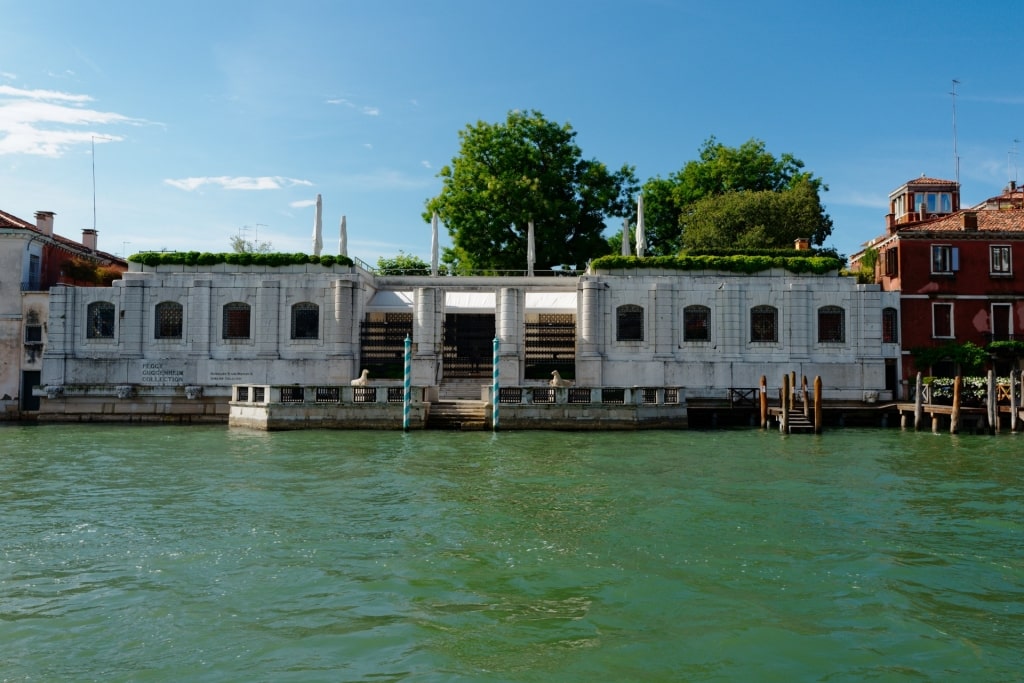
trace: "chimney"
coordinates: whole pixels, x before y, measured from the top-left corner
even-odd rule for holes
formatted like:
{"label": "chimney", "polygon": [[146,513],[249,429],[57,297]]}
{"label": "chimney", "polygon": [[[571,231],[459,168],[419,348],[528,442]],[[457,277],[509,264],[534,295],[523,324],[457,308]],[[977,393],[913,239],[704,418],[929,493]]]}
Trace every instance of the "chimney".
{"label": "chimney", "polygon": [[35,214],[37,228],[45,235],[52,236],[53,232],[54,219],[55,213],[50,211],[37,211]]}
{"label": "chimney", "polygon": [[794,249],[799,251],[810,250],[810,238],[797,238],[794,243]]}
{"label": "chimney", "polygon": [[1016,191],[1017,187],[1016,186],[1016,181],[1014,180],[1010,180],[1009,183],[1009,191],[1011,194]]}
{"label": "chimney", "polygon": [[96,251],[97,247],[97,229],[82,229],[82,243],[84,246],[92,251]]}
{"label": "chimney", "polygon": [[962,224],[964,231],[969,232],[977,231],[978,227],[978,219],[977,212],[971,211],[965,211],[962,215]]}

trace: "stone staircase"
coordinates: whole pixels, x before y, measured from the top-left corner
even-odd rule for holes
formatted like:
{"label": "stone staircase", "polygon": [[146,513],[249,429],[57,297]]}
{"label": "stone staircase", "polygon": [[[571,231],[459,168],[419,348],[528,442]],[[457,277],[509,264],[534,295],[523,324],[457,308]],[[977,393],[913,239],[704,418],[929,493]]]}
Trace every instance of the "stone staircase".
{"label": "stone staircase", "polygon": [[478,431],[486,429],[486,422],[488,405],[480,400],[443,400],[430,405],[426,426],[427,429],[446,430]]}
{"label": "stone staircase", "polygon": [[787,419],[789,433],[814,433],[814,423],[807,417],[805,417],[802,410],[792,410],[788,412]]}
{"label": "stone staircase", "polygon": [[481,401],[481,387],[489,383],[487,378],[469,378],[449,379],[445,378],[441,383],[439,387],[439,395],[442,400],[456,400],[477,401]]}

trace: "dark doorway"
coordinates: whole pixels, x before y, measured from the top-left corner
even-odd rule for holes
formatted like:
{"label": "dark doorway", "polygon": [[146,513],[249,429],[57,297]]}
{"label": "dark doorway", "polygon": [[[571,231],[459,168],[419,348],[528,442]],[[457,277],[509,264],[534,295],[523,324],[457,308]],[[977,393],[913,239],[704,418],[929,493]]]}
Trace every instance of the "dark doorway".
{"label": "dark doorway", "polygon": [[495,316],[491,314],[446,314],[444,328],[443,373],[446,378],[470,378],[489,377],[492,373],[493,341],[495,337]]}
{"label": "dark doorway", "polygon": [[40,398],[33,395],[33,388],[41,382],[41,371],[23,371],[20,395],[20,409],[23,411],[38,411],[40,408]]}
{"label": "dark doorway", "polygon": [[885,364],[884,377],[886,390],[893,391],[893,397],[898,399],[899,397],[897,389],[898,385],[898,378],[896,360],[894,359],[886,359]]}

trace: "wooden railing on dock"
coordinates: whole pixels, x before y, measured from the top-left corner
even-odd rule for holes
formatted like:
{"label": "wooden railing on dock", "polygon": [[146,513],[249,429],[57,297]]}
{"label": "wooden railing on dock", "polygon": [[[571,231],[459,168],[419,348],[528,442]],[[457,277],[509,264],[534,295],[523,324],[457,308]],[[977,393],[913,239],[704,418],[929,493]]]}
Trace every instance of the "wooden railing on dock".
{"label": "wooden railing on dock", "polygon": [[931,419],[931,430],[938,433],[941,418],[948,417],[950,434],[960,433],[964,417],[973,418],[976,425],[991,433],[1001,432],[1004,413],[1009,415],[1010,432],[1018,431],[1021,426],[1021,397],[1020,372],[1015,370],[1010,373],[1009,383],[997,383],[992,371],[987,372],[987,391],[980,407],[962,406],[962,392],[963,378],[959,375],[954,378],[951,404],[935,403],[935,393],[932,386],[924,383],[921,373],[917,373],[913,403],[898,403],[902,428],[907,428],[909,416],[913,415],[913,426],[916,432],[924,428],[926,413]]}

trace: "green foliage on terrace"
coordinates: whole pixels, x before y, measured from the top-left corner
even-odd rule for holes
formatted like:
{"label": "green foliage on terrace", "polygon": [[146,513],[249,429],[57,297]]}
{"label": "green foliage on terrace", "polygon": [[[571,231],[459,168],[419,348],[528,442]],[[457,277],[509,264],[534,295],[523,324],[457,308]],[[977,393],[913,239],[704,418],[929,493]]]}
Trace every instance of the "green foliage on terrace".
{"label": "green foliage on terrace", "polygon": [[1012,340],[1005,340],[1001,341],[994,341],[988,344],[986,348],[990,353],[1001,358],[1014,359],[1024,358],[1024,341]]}
{"label": "green foliage on terrace", "polygon": [[951,342],[937,346],[917,347],[910,349],[910,353],[917,368],[929,368],[944,361],[952,361],[962,373],[972,373],[981,371],[989,359],[989,352],[972,342],[962,343]]}
{"label": "green foliage on terrace", "polygon": [[142,252],[131,255],[127,260],[148,266],[175,265],[200,266],[211,266],[224,263],[243,266],[252,265],[275,267],[308,264],[318,264],[329,267],[335,265],[350,266],[354,264],[350,257],[326,255],[318,256],[301,253],[254,253],[250,252],[234,253],[214,253],[190,251],[191,252]]}
{"label": "green foliage on terrace", "polygon": [[780,268],[792,273],[801,274],[807,273],[821,275],[837,271],[844,266],[844,260],[834,255],[807,256],[807,251],[785,250],[764,250],[764,254],[705,254],[690,252],[674,256],[641,257],[613,255],[600,257],[591,262],[592,270],[641,269],[661,269],[685,271],[702,270],[712,270],[748,274],[760,273],[773,268]]}

